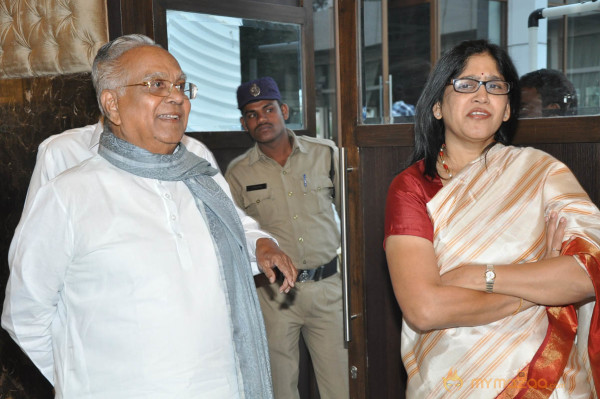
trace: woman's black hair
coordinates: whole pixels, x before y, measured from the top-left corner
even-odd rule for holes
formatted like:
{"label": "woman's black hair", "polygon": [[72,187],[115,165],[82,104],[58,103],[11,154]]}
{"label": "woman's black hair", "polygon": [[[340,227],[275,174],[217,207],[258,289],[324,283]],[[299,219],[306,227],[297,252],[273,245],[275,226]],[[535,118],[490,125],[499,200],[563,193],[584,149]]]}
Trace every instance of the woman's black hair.
{"label": "woman's black hair", "polygon": [[437,175],[436,164],[440,148],[444,142],[445,132],[443,120],[439,120],[434,117],[433,108],[436,103],[442,103],[445,90],[451,79],[457,78],[465,68],[470,56],[480,54],[489,54],[495,59],[499,71],[503,77],[510,85],[509,99],[510,109],[510,116],[508,120],[503,122],[494,136],[495,141],[507,145],[511,144],[515,133],[520,105],[520,90],[518,73],[508,53],[500,47],[485,40],[472,40],[462,42],[443,55],[432,70],[416,105],[415,114],[415,146],[410,164],[424,158],[424,175],[434,179]]}

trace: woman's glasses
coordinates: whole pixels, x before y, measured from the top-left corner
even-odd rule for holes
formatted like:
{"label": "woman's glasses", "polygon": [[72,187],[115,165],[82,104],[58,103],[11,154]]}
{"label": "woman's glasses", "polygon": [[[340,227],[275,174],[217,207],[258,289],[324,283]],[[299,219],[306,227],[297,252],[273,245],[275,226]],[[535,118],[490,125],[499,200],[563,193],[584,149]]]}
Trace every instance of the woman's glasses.
{"label": "woman's glasses", "polygon": [[452,79],[449,84],[453,85],[454,91],[461,93],[473,93],[479,90],[480,86],[484,85],[486,90],[489,94],[498,95],[504,95],[510,93],[510,83],[500,80],[480,81],[475,79],[469,78],[462,78],[458,79]]}

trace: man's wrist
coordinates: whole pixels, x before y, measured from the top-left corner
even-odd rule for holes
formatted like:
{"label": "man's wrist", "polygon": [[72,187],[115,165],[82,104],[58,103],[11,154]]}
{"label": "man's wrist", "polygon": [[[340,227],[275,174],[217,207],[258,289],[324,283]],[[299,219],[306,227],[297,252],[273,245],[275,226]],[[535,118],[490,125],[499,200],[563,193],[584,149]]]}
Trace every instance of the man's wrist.
{"label": "man's wrist", "polygon": [[258,249],[259,243],[262,241],[260,240],[264,240],[262,245],[267,245],[271,246],[273,245],[278,246],[278,245],[277,241],[270,237],[261,237],[256,240],[256,246]]}

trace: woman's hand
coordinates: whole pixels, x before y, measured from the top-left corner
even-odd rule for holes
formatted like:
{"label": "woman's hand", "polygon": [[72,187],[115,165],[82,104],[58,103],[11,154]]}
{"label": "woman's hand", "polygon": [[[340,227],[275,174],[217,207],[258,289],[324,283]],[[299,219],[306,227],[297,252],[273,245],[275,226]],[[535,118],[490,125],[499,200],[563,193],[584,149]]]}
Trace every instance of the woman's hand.
{"label": "woman's hand", "polygon": [[552,211],[548,217],[546,217],[546,250],[542,259],[547,259],[560,256],[562,244],[565,235],[566,219],[562,216],[557,224],[558,215],[556,211]]}

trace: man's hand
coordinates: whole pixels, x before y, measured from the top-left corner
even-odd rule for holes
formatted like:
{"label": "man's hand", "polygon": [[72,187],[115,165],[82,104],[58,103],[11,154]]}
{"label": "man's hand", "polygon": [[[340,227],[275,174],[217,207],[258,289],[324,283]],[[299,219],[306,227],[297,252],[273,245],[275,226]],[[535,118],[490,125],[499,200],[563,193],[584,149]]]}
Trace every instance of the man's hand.
{"label": "man's hand", "polygon": [[278,246],[274,241],[268,238],[261,238],[256,241],[256,257],[259,269],[263,272],[268,279],[270,283],[274,283],[276,279],[274,268],[277,267],[284,276],[284,281],[279,290],[281,292],[288,293],[294,285],[297,278],[297,270],[290,259]]}

